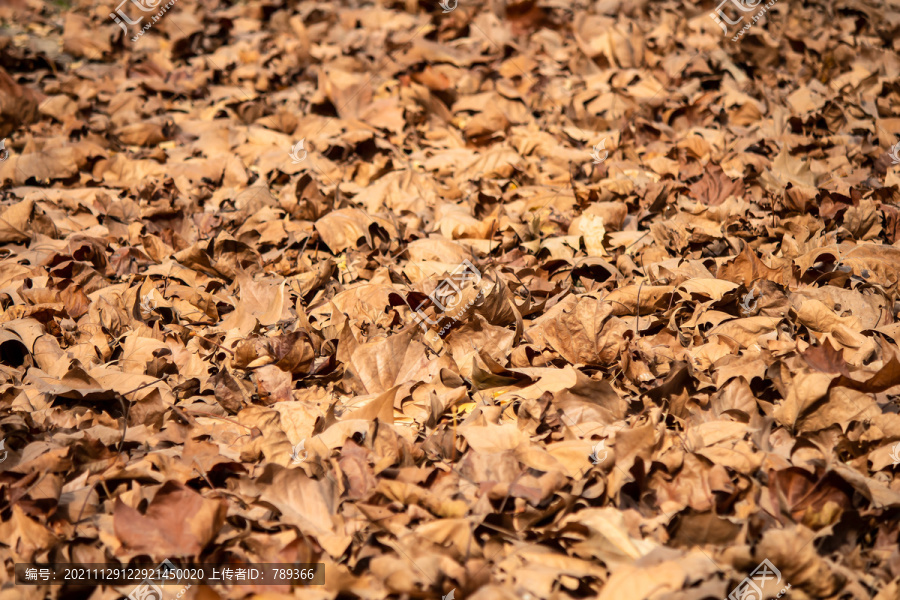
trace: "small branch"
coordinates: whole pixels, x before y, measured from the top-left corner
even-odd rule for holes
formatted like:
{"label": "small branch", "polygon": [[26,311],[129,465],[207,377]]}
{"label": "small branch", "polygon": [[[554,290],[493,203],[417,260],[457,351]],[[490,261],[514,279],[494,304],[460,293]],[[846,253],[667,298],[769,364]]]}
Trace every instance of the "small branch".
{"label": "small branch", "polygon": [[143,389],[162,382],[161,378],[157,380],[145,383],[132,390],[129,391],[122,394],[117,394],[117,398],[122,406],[123,416],[123,426],[122,435],[117,450],[117,454],[121,454],[125,441],[127,430],[127,422],[130,411],[130,400],[126,405],[127,395],[134,393]]}
{"label": "small branch", "polygon": [[117,399],[118,399],[122,407],[123,415],[123,425],[122,434],[117,450],[117,454],[121,454],[124,444],[126,436],[127,428],[127,423],[130,405],[130,403],[126,403],[124,397],[120,395],[117,395]]}
{"label": "small branch", "polygon": [[96,482],[91,485],[86,495],[85,501],[84,501],[76,519],[73,524],[77,530],[78,523],[80,523],[82,516],[87,504],[90,497],[90,493],[95,490]]}
{"label": "small branch", "polygon": [[194,459],[194,470],[197,471],[210,487],[211,489],[215,490],[216,488],[208,477],[206,473],[202,471],[196,459]]}
{"label": "small branch", "polygon": [[235,353],[231,350],[214,341],[203,336],[197,333],[192,331],[188,331],[189,335],[196,337],[209,343],[214,345],[219,348],[219,349],[228,353],[233,357],[235,356]]}
{"label": "small branch", "polygon": [[207,413],[190,412],[186,409],[183,409],[186,414],[205,417],[222,420],[226,421],[250,431],[254,429],[229,418],[211,414]]}
{"label": "small branch", "polygon": [[640,309],[641,309],[640,304],[640,300],[641,290],[644,282],[643,280],[639,286],[637,295],[636,310],[635,336],[635,338],[639,337],[639,331]]}

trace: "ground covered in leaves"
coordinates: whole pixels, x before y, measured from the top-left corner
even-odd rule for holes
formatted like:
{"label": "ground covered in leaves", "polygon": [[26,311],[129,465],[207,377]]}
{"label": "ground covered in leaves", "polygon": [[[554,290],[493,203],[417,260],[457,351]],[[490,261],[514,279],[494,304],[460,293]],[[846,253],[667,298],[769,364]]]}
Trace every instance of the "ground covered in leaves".
{"label": "ground covered in leaves", "polygon": [[[683,2],[399,2],[359,3],[268,0],[178,2],[134,43],[110,17],[114,5],[17,0],[0,7],[0,132],[9,155],[0,165],[0,425],[5,446],[0,471],[0,598],[119,597],[129,588],[11,587],[14,562],[126,563],[136,559],[325,564],[325,585],[307,588],[190,588],[185,598],[382,598],[686,600],[722,599],[765,558],[781,576],[762,596],[835,599],[898,599],[900,514],[900,322],[900,206],[898,13],[878,2],[780,0],[736,42],[709,15],[717,6]],[[471,277],[452,291],[461,264]]]}

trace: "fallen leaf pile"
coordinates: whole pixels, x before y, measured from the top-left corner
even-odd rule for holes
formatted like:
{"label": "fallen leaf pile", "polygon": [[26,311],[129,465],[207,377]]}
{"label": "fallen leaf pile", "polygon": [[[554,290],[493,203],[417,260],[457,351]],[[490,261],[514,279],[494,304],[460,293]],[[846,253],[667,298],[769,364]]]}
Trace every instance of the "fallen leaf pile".
{"label": "fallen leaf pile", "polygon": [[0,6],[0,132],[9,156],[0,163],[0,424],[5,447],[0,469],[0,598],[118,598],[129,587],[12,586],[14,562],[129,564],[137,559],[245,563],[324,562],[323,586],[192,586],[184,598],[400,599],[453,597],[457,600],[722,600],[765,559],[779,571],[759,597],[847,599],[900,598],[900,161],[899,12],[880,1],[781,1],[723,34],[714,3],[553,0],[324,2],[301,0],[177,1],[149,29],[115,24],[112,3],[16,0]]}

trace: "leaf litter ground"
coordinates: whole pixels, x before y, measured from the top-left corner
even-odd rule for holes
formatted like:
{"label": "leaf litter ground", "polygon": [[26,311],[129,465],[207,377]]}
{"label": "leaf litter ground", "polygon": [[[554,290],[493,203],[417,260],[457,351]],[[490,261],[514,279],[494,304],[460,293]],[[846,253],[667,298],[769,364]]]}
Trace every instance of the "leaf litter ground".
{"label": "leaf litter ground", "polygon": [[[142,35],[108,17],[118,6],[14,1],[0,7],[0,159],[0,413],[4,450],[0,471],[1,597],[121,597],[130,588],[14,587],[14,562],[126,563],[140,558],[249,563],[324,562],[323,587],[193,586],[186,598],[246,597],[663,600],[724,599],[764,560],[778,571],[755,597],[837,598],[900,598],[900,414],[900,301],[900,184],[897,12],[879,2],[778,2],[754,23],[749,9],[675,2],[381,2],[377,4],[263,1],[176,3]],[[717,8],[744,20],[731,29],[715,20]]]}

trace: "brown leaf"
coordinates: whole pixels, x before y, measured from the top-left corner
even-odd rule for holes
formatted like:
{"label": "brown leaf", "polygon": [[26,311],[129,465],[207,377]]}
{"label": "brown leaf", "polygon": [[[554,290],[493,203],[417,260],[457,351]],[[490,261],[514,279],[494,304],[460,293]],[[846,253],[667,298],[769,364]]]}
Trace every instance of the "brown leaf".
{"label": "brown leaf", "polygon": [[32,123],[38,116],[38,106],[41,99],[40,94],[25,86],[18,85],[4,68],[0,67],[0,137],[4,138],[9,135],[18,127]]}
{"label": "brown leaf", "polygon": [[568,308],[555,311],[551,318],[542,318],[539,322],[529,333],[542,336],[552,348],[558,352],[571,364],[599,365],[608,365],[616,361],[625,344],[622,335],[630,329],[625,323],[616,317],[612,317],[613,309],[610,304],[591,297],[581,297]]}
{"label": "brown leaf", "polygon": [[727,176],[718,165],[707,164],[702,178],[690,186],[689,195],[704,204],[715,207],[720,205],[730,196],[741,197],[744,188],[742,180],[734,180]]}
{"label": "brown leaf", "polygon": [[120,499],[116,500],[113,515],[113,523],[116,535],[129,551],[138,554],[147,554],[154,557],[177,556],[197,557],[213,539],[225,521],[226,507],[222,500],[208,499],[181,484],[169,481],[158,490],[143,515]]}

